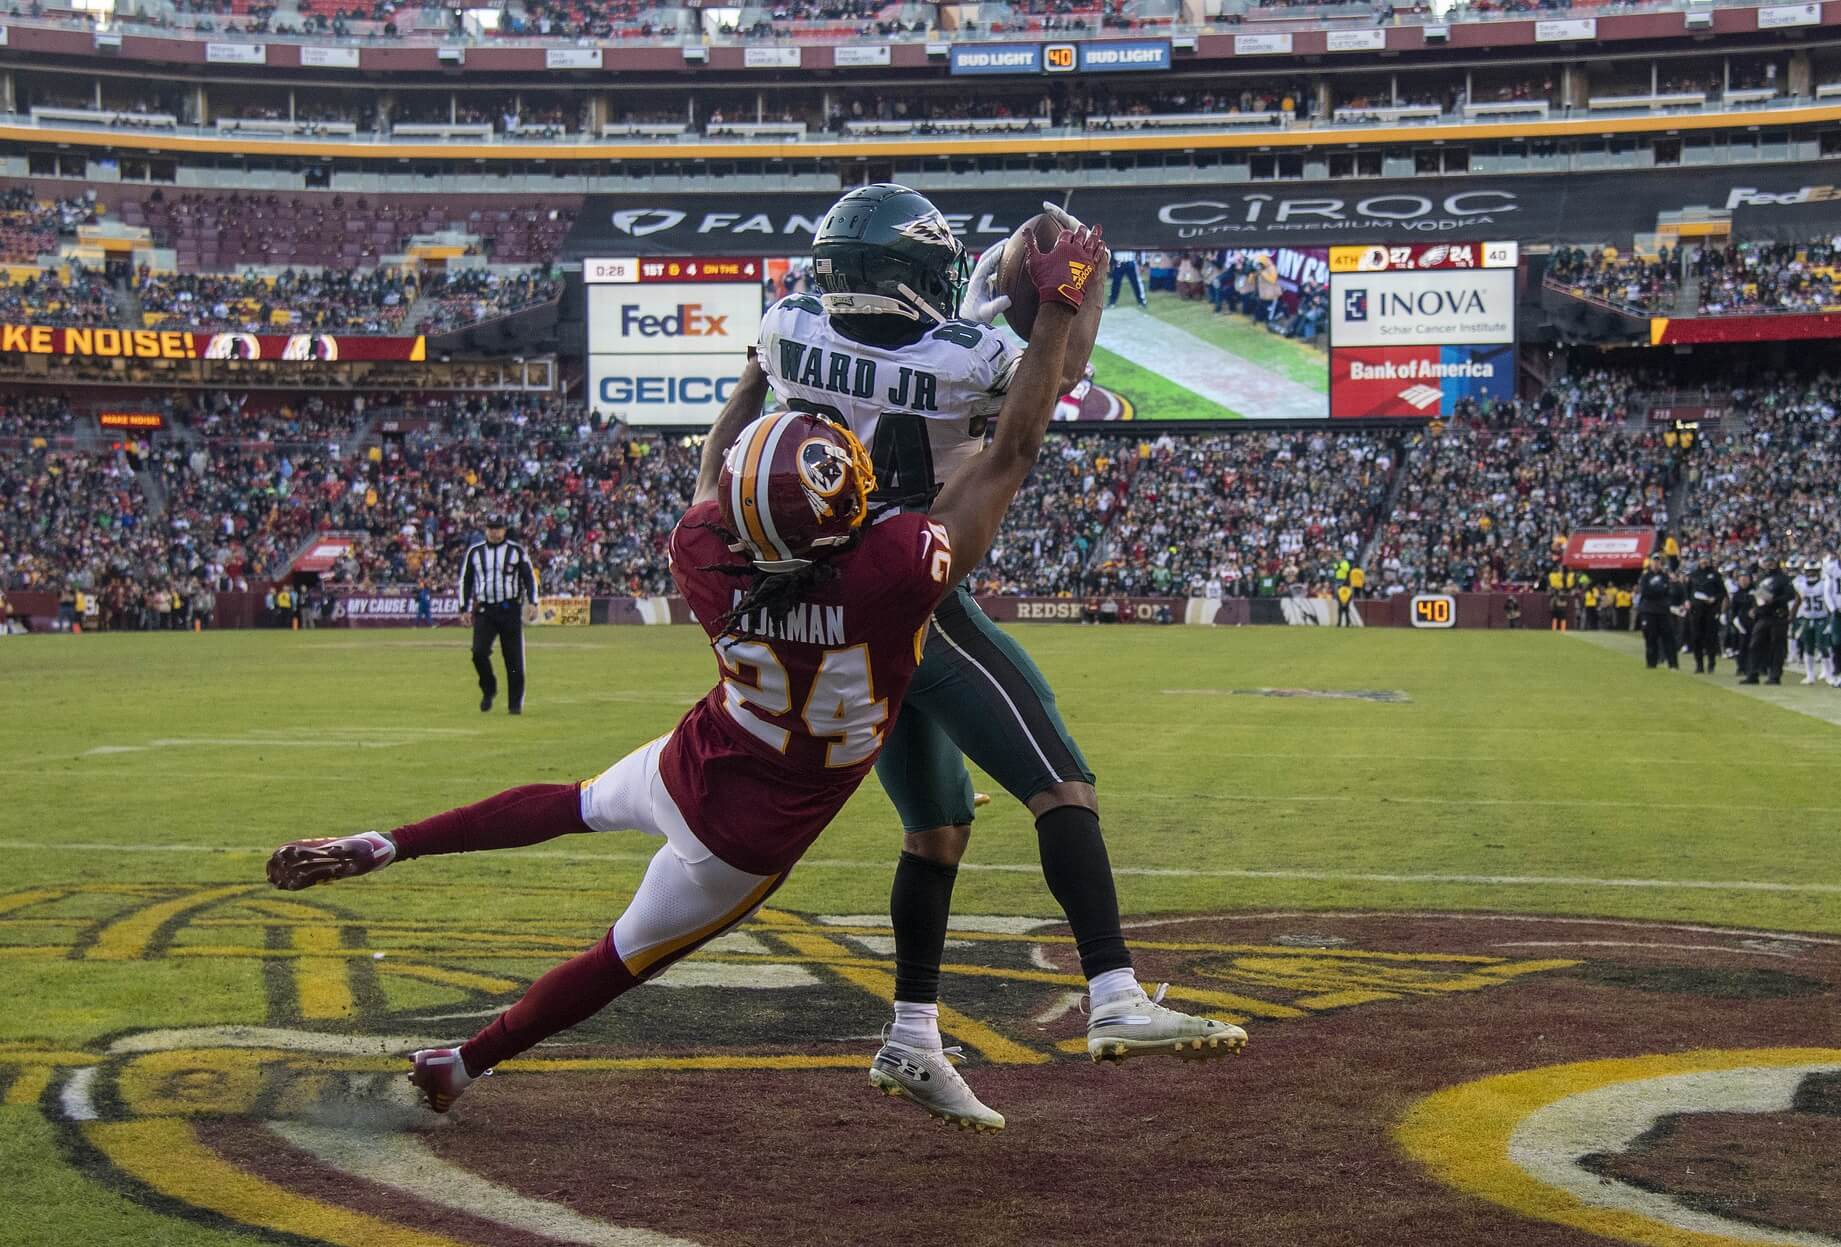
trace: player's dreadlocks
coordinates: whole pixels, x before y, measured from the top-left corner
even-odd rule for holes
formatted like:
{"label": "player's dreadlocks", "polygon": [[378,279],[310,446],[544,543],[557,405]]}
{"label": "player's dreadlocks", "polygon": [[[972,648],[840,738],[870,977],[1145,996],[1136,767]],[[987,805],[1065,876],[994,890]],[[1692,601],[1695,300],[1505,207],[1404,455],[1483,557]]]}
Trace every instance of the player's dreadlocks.
{"label": "player's dreadlocks", "polygon": [[[734,608],[719,620],[720,631],[725,634],[735,633],[741,620],[756,612],[762,612],[777,628],[782,625],[795,604],[814,589],[838,577],[839,572],[830,560],[855,547],[860,540],[861,530],[857,529],[846,543],[815,555],[805,566],[787,572],[768,572],[747,564],[724,563],[707,565],[699,569],[739,578],[750,578],[749,586]],[[718,523],[701,524],[731,545],[737,544],[739,539]]]}

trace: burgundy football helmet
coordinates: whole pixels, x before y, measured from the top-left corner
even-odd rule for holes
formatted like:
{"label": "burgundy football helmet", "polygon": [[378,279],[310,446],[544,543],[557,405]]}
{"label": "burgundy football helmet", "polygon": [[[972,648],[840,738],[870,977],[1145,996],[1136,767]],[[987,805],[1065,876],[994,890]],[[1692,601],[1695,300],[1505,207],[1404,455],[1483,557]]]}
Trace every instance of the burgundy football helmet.
{"label": "burgundy football helmet", "polygon": [[808,566],[820,551],[846,544],[866,518],[868,494],[875,489],[873,467],[864,446],[852,432],[818,415],[792,411],[780,411],[761,416],[745,428],[727,453],[717,495],[726,526],[740,539],[729,547],[766,572],[789,572]]}

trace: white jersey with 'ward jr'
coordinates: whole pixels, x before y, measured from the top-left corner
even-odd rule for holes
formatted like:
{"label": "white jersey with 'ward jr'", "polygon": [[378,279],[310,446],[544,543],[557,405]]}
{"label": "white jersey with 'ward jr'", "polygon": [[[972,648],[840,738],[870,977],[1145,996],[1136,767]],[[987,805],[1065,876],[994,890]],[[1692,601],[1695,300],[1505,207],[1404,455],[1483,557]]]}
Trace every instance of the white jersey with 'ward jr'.
{"label": "white jersey with 'ward jr'", "polygon": [[841,421],[869,447],[878,478],[877,502],[924,505],[953,472],[981,449],[992,418],[997,414],[1022,351],[991,326],[964,320],[951,320],[926,330],[918,340],[905,346],[881,347],[859,342],[840,333],[815,294],[784,298],[764,313],[759,340],[759,361],[778,397],[791,408],[820,413]]}

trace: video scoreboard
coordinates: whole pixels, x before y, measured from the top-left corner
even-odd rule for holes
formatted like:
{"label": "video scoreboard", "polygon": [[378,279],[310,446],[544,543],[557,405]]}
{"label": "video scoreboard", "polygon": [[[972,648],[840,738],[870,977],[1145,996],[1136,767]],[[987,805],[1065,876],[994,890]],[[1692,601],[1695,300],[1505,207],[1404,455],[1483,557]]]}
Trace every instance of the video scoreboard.
{"label": "video scoreboard", "polygon": [[761,321],[763,264],[759,257],[628,257],[584,260],[584,280],[587,293],[587,406],[603,415],[633,425],[712,425],[740,377],[748,346],[754,343]]}
{"label": "video scoreboard", "polygon": [[1513,242],[1333,246],[1330,250],[1330,416],[1341,419],[1450,417],[1461,399],[1508,399],[1514,395],[1518,245]]}

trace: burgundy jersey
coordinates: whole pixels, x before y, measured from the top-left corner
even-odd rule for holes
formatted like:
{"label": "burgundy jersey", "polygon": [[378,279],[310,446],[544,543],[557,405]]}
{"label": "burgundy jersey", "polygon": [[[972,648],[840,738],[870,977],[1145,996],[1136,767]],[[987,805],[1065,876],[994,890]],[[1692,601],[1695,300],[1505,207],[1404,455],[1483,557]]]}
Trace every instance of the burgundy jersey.
{"label": "burgundy jersey", "polygon": [[726,635],[718,627],[745,592],[749,579],[704,569],[714,565],[747,566],[710,526],[722,522],[714,501],[693,506],[671,534],[670,551],[673,578],[710,638],[719,663],[720,683],[681,720],[660,755],[662,779],[696,837],[724,862],[750,873],[769,875],[788,869],[834,817],[871,770],[917,665],[929,616],[949,583],[951,557],[946,532],[923,513],[890,514],[865,528],[858,545],[831,560],[839,575],[818,585],[777,625],[755,612]]}

